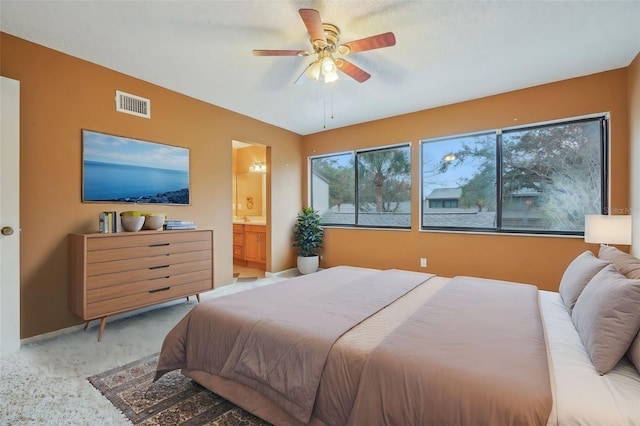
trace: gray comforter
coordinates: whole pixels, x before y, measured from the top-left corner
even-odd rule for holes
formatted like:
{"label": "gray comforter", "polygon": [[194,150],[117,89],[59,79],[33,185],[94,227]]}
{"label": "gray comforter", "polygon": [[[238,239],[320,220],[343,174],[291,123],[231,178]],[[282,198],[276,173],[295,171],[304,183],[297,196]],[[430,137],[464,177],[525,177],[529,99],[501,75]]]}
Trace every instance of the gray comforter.
{"label": "gray comforter", "polygon": [[532,286],[460,277],[443,284],[429,275],[403,271],[380,271],[360,268],[338,267],[270,286],[212,300],[197,306],[169,333],[163,345],[156,379],[166,372],[178,368],[229,378],[259,392],[303,424],[313,415],[327,425],[426,424],[545,424],[552,404],[544,334],[538,307],[537,289]]}

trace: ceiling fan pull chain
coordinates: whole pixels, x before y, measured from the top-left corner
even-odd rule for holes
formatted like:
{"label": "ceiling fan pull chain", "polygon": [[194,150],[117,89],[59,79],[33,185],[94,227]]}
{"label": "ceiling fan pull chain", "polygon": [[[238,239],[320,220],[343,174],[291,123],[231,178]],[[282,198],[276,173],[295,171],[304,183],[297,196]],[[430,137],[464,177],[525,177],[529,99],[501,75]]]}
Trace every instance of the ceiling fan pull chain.
{"label": "ceiling fan pull chain", "polygon": [[326,100],[324,100],[323,103],[323,128],[326,129]]}
{"label": "ceiling fan pull chain", "polygon": [[333,99],[333,91],[331,91],[331,118],[333,121],[334,117],[334,111],[333,104],[334,106]]}

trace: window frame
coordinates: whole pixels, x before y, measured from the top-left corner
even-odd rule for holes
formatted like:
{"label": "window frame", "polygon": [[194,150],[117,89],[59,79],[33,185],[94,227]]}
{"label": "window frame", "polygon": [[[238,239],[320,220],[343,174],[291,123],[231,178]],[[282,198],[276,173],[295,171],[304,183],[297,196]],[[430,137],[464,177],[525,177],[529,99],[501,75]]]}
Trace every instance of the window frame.
{"label": "window frame", "polygon": [[353,169],[354,175],[354,223],[349,224],[337,223],[321,223],[321,227],[338,228],[371,229],[400,230],[410,230],[413,216],[413,190],[410,190],[409,209],[409,226],[399,226],[358,224],[360,212],[359,205],[359,166],[358,155],[363,154],[400,148],[408,148],[409,164],[411,168],[408,174],[411,187],[413,189],[413,170],[414,166],[413,161],[412,143],[410,141],[395,144],[373,147],[352,150],[309,156],[308,159],[308,201],[310,206],[313,207],[313,160],[324,158],[335,157],[348,154],[353,155],[354,165]]}
{"label": "window frame", "polygon": [[[544,235],[567,236],[584,236],[584,231],[569,231],[534,229],[515,229],[503,227],[503,157],[503,147],[502,143],[503,133],[529,130],[561,125],[568,125],[586,122],[599,122],[600,144],[600,214],[607,214],[610,202],[608,185],[610,180],[609,159],[610,113],[598,113],[583,116],[501,128],[496,129],[442,137],[423,139],[419,141],[420,210],[420,231],[432,231],[503,234],[514,235]],[[423,203],[425,199],[423,173],[422,166],[424,162],[423,144],[478,135],[495,133],[496,139],[496,178],[495,182],[496,188],[496,226],[491,228],[483,227],[466,227],[430,226],[424,224],[424,208]]]}

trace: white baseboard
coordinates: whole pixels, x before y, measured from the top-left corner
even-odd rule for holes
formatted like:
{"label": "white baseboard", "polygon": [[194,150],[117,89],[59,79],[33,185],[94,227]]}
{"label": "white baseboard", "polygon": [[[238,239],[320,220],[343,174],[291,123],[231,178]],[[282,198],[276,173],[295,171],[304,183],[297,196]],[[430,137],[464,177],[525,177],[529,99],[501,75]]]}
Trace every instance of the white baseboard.
{"label": "white baseboard", "polygon": [[300,275],[296,267],[293,268],[291,268],[277,272],[274,273],[270,272],[265,272],[265,277],[290,277]]}

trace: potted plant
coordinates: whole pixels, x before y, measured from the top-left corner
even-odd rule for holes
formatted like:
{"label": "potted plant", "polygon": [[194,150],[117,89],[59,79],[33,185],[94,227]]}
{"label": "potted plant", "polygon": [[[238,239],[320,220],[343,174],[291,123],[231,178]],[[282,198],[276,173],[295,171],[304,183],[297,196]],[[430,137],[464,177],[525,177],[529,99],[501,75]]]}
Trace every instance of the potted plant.
{"label": "potted plant", "polygon": [[320,215],[311,207],[305,207],[297,217],[297,222],[294,227],[293,234],[293,247],[298,249],[297,266],[301,274],[308,274],[317,271],[319,264],[319,252],[322,246],[322,243],[324,231],[320,225]]}

